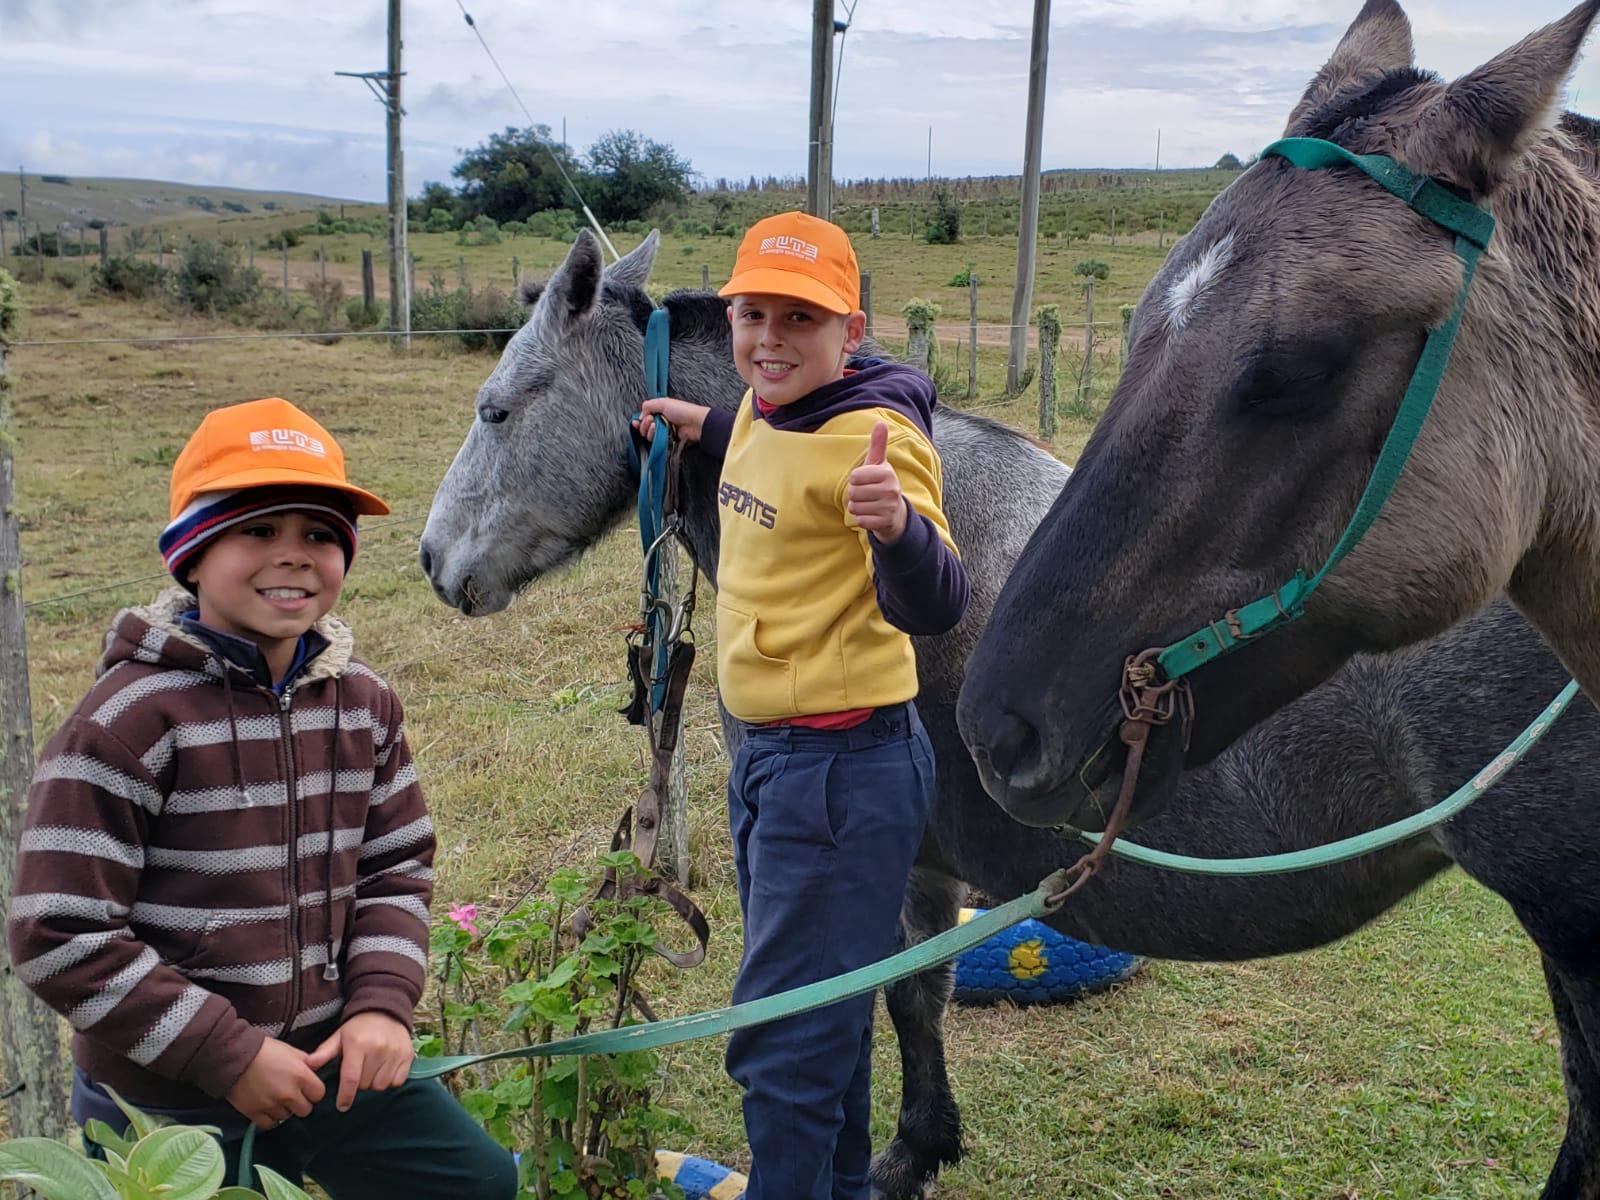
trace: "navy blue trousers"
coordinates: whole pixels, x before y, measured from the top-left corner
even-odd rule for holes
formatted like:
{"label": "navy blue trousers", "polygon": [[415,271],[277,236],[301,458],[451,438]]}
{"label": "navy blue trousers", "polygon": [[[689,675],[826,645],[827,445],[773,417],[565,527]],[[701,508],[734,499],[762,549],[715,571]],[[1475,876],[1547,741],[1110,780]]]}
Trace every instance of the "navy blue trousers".
{"label": "navy blue trousers", "polygon": [[[744,955],[732,994],[738,1004],[865,966],[894,952],[905,886],[933,803],[935,778],[931,747],[913,704],[884,708],[856,729],[835,732],[747,726],[729,778],[729,814],[744,927]],[[753,1162],[747,1200],[866,1200],[869,1193],[872,993],[731,1035],[726,1056],[727,1071],[744,1089],[743,1110]]]}

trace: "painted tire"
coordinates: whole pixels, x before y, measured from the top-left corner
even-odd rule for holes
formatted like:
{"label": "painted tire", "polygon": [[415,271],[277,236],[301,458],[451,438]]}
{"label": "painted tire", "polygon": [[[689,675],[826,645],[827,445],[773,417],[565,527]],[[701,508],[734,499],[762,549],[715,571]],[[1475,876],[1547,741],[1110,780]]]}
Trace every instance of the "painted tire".
{"label": "painted tire", "polygon": [[[1144,962],[1140,957],[1076,940],[1030,918],[1002,932],[956,958],[953,998],[964,1003],[989,1004],[1004,1000],[1019,1004],[1061,1003],[1096,992],[1132,977]],[[959,918],[962,924],[985,910],[963,909]]]}
{"label": "painted tire", "polygon": [[657,1150],[655,1161],[658,1177],[675,1183],[683,1190],[686,1200],[743,1200],[748,1184],[747,1177],[720,1164],[701,1158],[676,1152]]}

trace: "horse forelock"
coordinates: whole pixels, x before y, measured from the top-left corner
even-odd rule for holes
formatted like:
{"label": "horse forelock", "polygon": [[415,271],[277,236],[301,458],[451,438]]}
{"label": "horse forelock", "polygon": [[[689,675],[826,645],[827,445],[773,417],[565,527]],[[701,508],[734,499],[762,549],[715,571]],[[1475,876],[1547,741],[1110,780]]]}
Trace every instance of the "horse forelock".
{"label": "horse forelock", "polygon": [[[1396,109],[1402,99],[1413,99],[1413,93],[1425,88],[1431,89],[1442,85],[1441,77],[1433,72],[1413,67],[1407,67],[1388,72],[1374,81],[1338,92],[1302,116],[1288,132],[1293,136],[1320,138],[1346,144],[1345,139],[1362,131],[1363,126]],[[1347,144],[1348,149],[1364,152],[1362,147]]]}

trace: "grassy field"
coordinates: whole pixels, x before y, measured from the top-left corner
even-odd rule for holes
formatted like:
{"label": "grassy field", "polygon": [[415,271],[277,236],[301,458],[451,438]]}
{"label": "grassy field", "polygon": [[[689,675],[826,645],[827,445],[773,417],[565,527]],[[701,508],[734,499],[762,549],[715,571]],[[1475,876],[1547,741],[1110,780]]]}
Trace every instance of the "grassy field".
{"label": "grassy field", "polygon": [[[290,341],[19,347],[11,354],[36,736],[47,737],[88,684],[103,630],[119,605],[149,598],[158,579],[55,601],[104,582],[160,574],[153,538],[164,520],[168,469],[181,442],[210,407],[265,394],[285,394],[317,415],[343,442],[356,479],[391,499],[395,515],[370,523],[340,611],[356,628],[360,650],[400,691],[425,786],[440,829],[438,904],[474,900],[492,911],[561,864],[591,861],[644,776],[643,739],[614,713],[625,675],[616,633],[636,605],[636,533],[624,529],[567,573],[538,585],[504,614],[470,621],[438,605],[416,565],[416,540],[434,489],[470,420],[472,396],[493,360],[427,345],[402,358],[375,341],[348,339],[332,345]],[[1129,986],[1064,1010],[955,1009],[947,1022],[953,1083],[966,1112],[968,1159],[942,1177],[941,1197],[1259,1198],[1490,1197],[1534,1195],[1554,1155],[1564,1120],[1552,1022],[1533,950],[1500,900],[1453,873],[1360,935],[1316,953],[1232,967],[1154,964]],[[690,694],[687,743],[696,894],[714,921],[711,957],[700,970],[662,980],[655,1006],[670,1015],[725,1002],[738,957],[738,921],[721,798],[726,770],[716,732],[711,677],[702,669]],[[720,1073],[720,1042],[673,1051],[667,1096],[699,1129],[691,1149],[738,1164],[742,1158],[737,1091]],[[18,339],[120,337],[173,330],[174,315],[46,284],[26,289],[32,308]],[[903,235],[862,245],[884,296],[927,295],[971,258],[1000,273],[1008,253],[1002,240],[915,250]],[[662,284],[698,283],[700,262],[726,271],[732,239],[668,239],[657,278]],[[900,1091],[893,1034],[884,1018],[876,1035],[875,1136],[890,1137]],[[1134,297],[1161,258],[1157,247],[1117,248],[1108,302]],[[1001,350],[985,351],[980,403],[1001,418],[1029,425],[1037,399],[997,400]],[[1044,260],[1040,299],[1069,299],[1077,245]],[[520,239],[470,261],[549,267],[565,248],[553,242],[523,253]],[[1070,461],[1089,427],[1068,421],[1053,448]],[[454,263],[454,247],[423,242],[419,253]],[[187,332],[228,332],[191,317]]]}

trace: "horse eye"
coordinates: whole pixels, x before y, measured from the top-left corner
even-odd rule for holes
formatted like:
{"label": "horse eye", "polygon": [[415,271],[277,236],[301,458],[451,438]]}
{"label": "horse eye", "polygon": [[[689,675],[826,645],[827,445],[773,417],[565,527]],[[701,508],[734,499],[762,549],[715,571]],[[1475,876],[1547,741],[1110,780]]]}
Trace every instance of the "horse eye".
{"label": "horse eye", "polygon": [[504,422],[509,416],[508,410],[491,406],[484,406],[479,411],[480,419],[486,423],[497,424]]}

